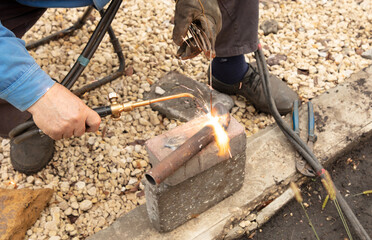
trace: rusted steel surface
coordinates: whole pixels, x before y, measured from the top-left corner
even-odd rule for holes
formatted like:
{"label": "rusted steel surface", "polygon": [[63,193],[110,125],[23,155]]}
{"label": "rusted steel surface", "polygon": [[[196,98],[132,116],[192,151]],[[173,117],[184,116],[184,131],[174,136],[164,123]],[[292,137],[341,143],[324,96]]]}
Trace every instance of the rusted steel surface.
{"label": "rusted steel surface", "polygon": [[[146,179],[153,185],[159,184],[172,174],[201,150],[211,142],[212,142],[214,138],[214,134],[213,127],[207,125],[187,140],[175,150],[162,160],[148,172],[145,175]],[[225,117],[221,118],[219,123],[226,129],[230,121],[230,116],[227,110],[223,106],[222,104],[217,104],[213,107],[212,112],[212,116],[219,116],[226,115]]]}

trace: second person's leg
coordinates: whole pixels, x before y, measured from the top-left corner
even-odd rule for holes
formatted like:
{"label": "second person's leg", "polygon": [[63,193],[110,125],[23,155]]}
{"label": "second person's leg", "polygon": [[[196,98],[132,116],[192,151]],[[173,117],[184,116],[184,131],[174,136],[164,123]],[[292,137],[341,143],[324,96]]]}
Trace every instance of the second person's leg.
{"label": "second person's leg", "polygon": [[[222,30],[218,35],[216,41],[216,56],[212,63],[212,87],[217,90],[229,94],[237,94],[243,96],[254,104],[257,110],[264,112],[269,112],[269,110],[263,91],[260,77],[256,70],[255,64],[249,65],[245,60],[244,54],[253,52],[257,49],[258,43],[258,34],[259,0],[219,0],[219,5],[222,16]],[[292,90],[282,81],[270,74],[271,91],[278,109],[281,114],[285,114],[291,111],[294,100],[298,99],[297,94]]]}

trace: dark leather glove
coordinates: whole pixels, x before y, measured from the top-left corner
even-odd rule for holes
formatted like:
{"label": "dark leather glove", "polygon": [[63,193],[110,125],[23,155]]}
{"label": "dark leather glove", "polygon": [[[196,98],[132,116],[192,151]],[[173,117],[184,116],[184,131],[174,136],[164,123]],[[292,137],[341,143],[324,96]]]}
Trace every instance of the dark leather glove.
{"label": "dark leather glove", "polygon": [[[177,53],[177,55],[183,59],[187,59],[192,58],[199,54],[202,50],[196,47],[192,44],[188,44],[183,40],[186,38],[189,27],[192,22],[199,27],[205,34],[205,37],[209,40],[210,44],[210,49],[212,52],[212,57],[216,56],[215,55],[214,49],[216,37],[220,31],[222,27],[222,18],[221,14],[217,0],[177,0],[176,5],[174,20],[175,25],[173,31],[173,41],[180,47]],[[205,52],[206,56],[209,58],[211,53]]]}

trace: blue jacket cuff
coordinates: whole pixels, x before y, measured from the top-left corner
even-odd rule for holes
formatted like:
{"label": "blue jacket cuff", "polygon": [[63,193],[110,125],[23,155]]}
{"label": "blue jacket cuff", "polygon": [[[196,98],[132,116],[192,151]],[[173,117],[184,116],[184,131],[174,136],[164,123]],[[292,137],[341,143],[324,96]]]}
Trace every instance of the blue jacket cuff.
{"label": "blue jacket cuff", "polygon": [[0,92],[0,98],[4,99],[17,108],[21,111],[25,111],[44,95],[55,83],[35,62],[18,80],[14,82],[6,89],[2,92]]}

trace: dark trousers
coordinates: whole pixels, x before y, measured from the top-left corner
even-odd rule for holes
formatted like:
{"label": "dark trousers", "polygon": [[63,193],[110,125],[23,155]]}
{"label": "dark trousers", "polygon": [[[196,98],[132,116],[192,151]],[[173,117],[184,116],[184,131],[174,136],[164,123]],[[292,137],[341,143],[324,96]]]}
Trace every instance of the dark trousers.
{"label": "dark trousers", "polygon": [[[21,38],[36,22],[42,15],[46,9],[41,8],[37,8],[25,6],[18,3],[14,0],[0,0],[0,20],[3,26],[4,26],[13,32],[17,37]],[[32,116],[27,112],[22,112],[17,109],[4,100],[0,99],[0,137],[6,137],[11,129],[30,118]]]}
{"label": "dark trousers", "polygon": [[217,57],[226,57],[249,53],[254,51],[257,49],[258,41],[258,28],[259,6],[259,0],[218,0],[222,16],[222,29],[216,39],[215,49]]}

